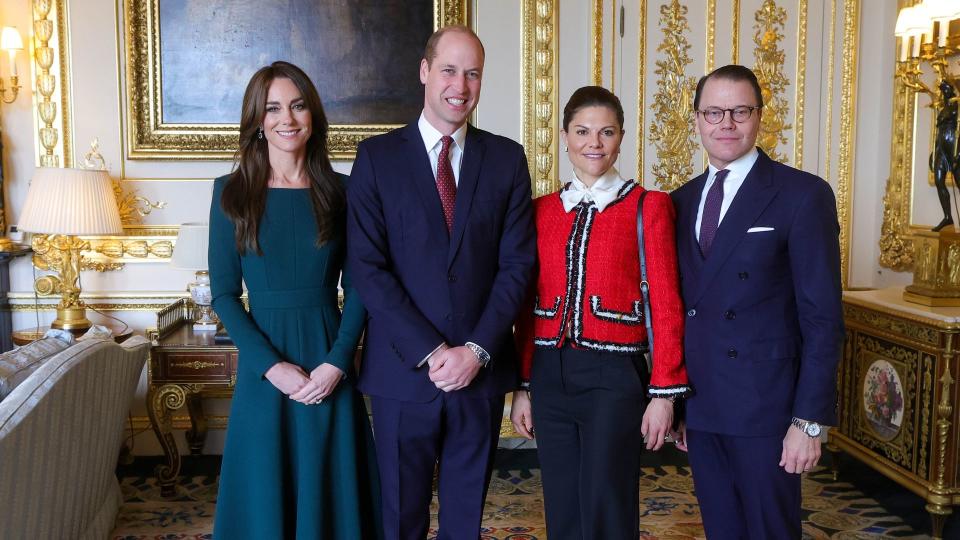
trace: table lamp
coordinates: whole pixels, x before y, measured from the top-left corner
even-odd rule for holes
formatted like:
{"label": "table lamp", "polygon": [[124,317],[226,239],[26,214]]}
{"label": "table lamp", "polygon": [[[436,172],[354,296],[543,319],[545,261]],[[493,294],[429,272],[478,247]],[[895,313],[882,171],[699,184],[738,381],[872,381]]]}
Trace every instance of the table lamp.
{"label": "table lamp", "polygon": [[92,325],[86,317],[86,305],[80,298],[81,291],[79,281],[82,259],[81,251],[90,248],[89,242],[78,237],[82,235],[119,235],[123,230],[111,180],[106,171],[65,168],[36,168],[18,224],[19,230],[50,235],[47,243],[60,254],[59,259],[49,266],[58,276],[46,276],[44,283],[50,285],[42,290],[35,284],[40,294],[61,293],[61,300],[57,306],[57,317],[50,326],[81,333]]}
{"label": "table lamp", "polygon": [[197,309],[197,313],[194,322],[194,331],[217,331],[219,320],[211,307],[212,299],[207,259],[208,245],[208,225],[204,223],[185,223],[180,225],[179,231],[171,260],[171,266],[176,268],[196,270],[194,282],[187,285]]}

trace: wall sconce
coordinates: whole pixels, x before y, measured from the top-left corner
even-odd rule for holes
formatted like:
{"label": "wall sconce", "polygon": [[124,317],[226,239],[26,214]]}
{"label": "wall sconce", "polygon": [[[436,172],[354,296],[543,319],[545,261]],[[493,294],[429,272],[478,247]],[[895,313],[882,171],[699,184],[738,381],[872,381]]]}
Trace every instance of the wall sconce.
{"label": "wall sconce", "polygon": [[23,42],[19,33],[15,27],[3,27],[0,33],[0,49],[7,51],[9,56],[11,94],[9,100],[7,97],[7,90],[4,85],[4,80],[0,76],[0,98],[5,103],[12,103],[16,98],[21,87],[18,83],[18,74],[16,64],[16,55],[18,50],[23,50]]}

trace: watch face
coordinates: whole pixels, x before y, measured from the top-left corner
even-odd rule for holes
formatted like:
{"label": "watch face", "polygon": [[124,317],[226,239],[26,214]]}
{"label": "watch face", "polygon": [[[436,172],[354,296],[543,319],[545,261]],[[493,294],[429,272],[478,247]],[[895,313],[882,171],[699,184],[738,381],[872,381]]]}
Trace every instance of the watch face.
{"label": "watch face", "polygon": [[806,434],[811,437],[818,437],[821,432],[821,426],[816,423],[810,423],[806,428]]}

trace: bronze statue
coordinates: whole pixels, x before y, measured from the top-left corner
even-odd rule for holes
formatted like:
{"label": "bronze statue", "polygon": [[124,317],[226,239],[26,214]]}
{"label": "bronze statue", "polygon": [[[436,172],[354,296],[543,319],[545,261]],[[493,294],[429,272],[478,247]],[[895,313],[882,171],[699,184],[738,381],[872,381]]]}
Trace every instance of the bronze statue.
{"label": "bronze statue", "polygon": [[960,175],[960,153],[957,146],[958,114],[958,107],[960,103],[956,95],[956,88],[945,78],[940,81],[939,87],[940,93],[940,104],[936,122],[936,133],[934,149],[931,154],[929,167],[934,174],[934,180],[939,200],[944,213],[942,221],[934,227],[932,231],[939,231],[945,227],[954,223],[951,211],[950,194],[946,184],[948,172],[952,172],[956,184]]}

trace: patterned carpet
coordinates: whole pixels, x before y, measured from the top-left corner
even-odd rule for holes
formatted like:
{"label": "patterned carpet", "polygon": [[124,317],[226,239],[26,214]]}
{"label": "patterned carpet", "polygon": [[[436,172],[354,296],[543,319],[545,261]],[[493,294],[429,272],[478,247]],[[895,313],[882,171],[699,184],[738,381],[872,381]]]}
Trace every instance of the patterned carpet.
{"label": "patterned carpet", "polygon": [[[181,479],[176,499],[162,499],[154,477],[126,476],[120,481],[124,499],[112,538],[124,540],[157,540],[210,539],[217,489],[215,476],[195,476]],[[865,496],[849,483],[833,481],[829,471],[820,466],[803,479],[804,539],[854,540],[858,539],[929,538],[918,534],[898,517],[892,516],[874,500]],[[705,537],[688,467],[666,465],[645,468],[641,483],[641,538],[684,540]],[[539,470],[534,468],[498,469],[491,482],[483,523],[482,540],[541,540],[547,538],[543,522],[541,486]],[[432,509],[435,527],[437,507],[435,503]]]}

